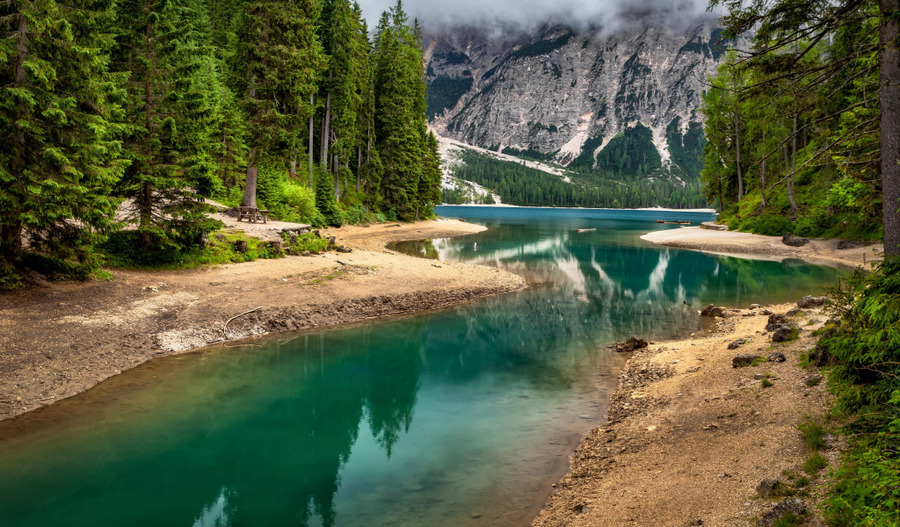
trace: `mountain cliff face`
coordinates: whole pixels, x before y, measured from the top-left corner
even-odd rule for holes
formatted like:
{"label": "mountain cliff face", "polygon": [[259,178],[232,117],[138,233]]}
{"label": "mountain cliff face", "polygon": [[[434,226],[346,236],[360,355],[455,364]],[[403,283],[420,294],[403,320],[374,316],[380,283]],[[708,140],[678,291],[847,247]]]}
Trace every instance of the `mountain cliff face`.
{"label": "mountain cliff face", "polygon": [[565,165],[614,173],[646,176],[667,167],[684,176],[698,177],[703,144],[701,118],[697,111],[707,74],[713,72],[727,48],[713,20],[703,20],[686,29],[672,30],[660,25],[627,25],[610,32],[602,29],[577,30],[564,26],[546,26],[535,34],[509,33],[494,35],[475,28],[458,28],[425,35],[429,98],[429,117],[433,128],[441,135],[469,144],[517,155],[548,160]]}

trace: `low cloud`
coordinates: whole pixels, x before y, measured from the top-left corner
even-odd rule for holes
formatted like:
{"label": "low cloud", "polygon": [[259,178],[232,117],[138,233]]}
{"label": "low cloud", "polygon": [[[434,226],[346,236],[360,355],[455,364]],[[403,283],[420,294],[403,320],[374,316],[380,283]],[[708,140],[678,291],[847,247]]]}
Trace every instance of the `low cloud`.
{"label": "low cloud", "polygon": [[[406,0],[403,5],[410,18],[417,18],[426,29],[436,29],[455,26],[501,26],[527,30],[549,23],[567,24],[576,27],[595,26],[611,28],[630,23],[656,23],[674,26],[690,24],[700,17],[710,16],[706,11],[708,0],[559,0],[552,2],[545,0],[455,0],[451,2],[436,2],[432,0]],[[395,5],[395,0],[358,0],[372,29],[383,11]]]}

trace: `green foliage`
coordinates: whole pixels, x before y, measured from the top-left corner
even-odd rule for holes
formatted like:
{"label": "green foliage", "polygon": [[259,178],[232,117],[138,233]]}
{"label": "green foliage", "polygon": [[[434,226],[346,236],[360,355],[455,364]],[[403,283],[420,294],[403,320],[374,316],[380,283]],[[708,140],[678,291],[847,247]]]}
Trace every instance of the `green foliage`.
{"label": "green foliage", "polygon": [[587,139],[582,147],[582,150],[579,156],[569,164],[569,168],[574,169],[580,168],[587,169],[593,169],[595,164],[594,152],[602,145],[603,139],[603,135],[599,135]]}
{"label": "green foliage", "polygon": [[767,378],[764,378],[761,382],[761,387],[764,388],[770,387],[775,385]]}
{"label": "green foliage", "polygon": [[120,177],[126,163],[117,136],[121,131],[122,76],[109,73],[109,55],[113,42],[108,30],[115,17],[112,3],[87,1],[74,4],[50,1],[7,3],[0,6],[0,137],[3,146],[0,150],[0,265],[4,282],[12,283],[29,264],[22,256],[25,247],[65,266],[92,271],[100,263],[93,249],[111,228],[118,201],[110,196],[111,188]]}
{"label": "green foliage", "polygon": [[832,309],[841,316],[841,324],[833,328],[832,335],[823,337],[819,344],[820,351],[828,354],[835,363],[829,376],[829,385],[836,397],[836,407],[839,412],[855,418],[846,429],[850,449],[836,475],[836,483],[826,505],[826,517],[832,525],[891,525],[900,522],[900,450],[900,259],[888,257],[873,273],[867,275],[860,271],[853,274],[842,287],[832,292],[834,300]]}
{"label": "green foliage", "polygon": [[313,254],[317,254],[328,250],[328,241],[312,233],[305,233],[298,236],[292,236],[287,233],[282,233],[282,237],[284,241],[285,250],[295,255],[299,255],[307,251]]}
{"label": "green foliage", "polygon": [[524,45],[510,54],[510,57],[515,58],[537,57],[546,54],[548,54],[566,45],[575,35],[571,31],[553,39],[545,40],[541,40]]}
{"label": "green foliage", "polygon": [[798,426],[798,427],[803,437],[807,450],[814,452],[823,449],[825,446],[824,436],[825,432],[824,428],[818,423],[812,420],[808,420]]}
{"label": "green foliage", "polygon": [[677,117],[667,126],[666,135],[667,143],[672,161],[690,177],[696,179],[700,178],[703,165],[703,153],[706,143],[702,124],[694,121],[690,121],[685,132],[681,133],[681,119]]}
{"label": "green foliage", "polygon": [[331,178],[328,174],[320,172],[316,176],[315,199],[316,207],[324,219],[324,223],[328,225],[340,226],[344,223],[341,213],[334,196]]}
{"label": "green foliage", "polygon": [[426,116],[430,120],[441,113],[446,109],[454,107],[462,96],[471,89],[473,82],[473,77],[460,77],[456,78],[444,76],[438,76],[431,79],[428,84],[427,97],[427,107]]}
{"label": "green foliage", "polygon": [[[699,194],[698,183],[689,183],[682,187],[661,179],[652,182],[642,178],[627,180],[628,184],[613,176],[606,177],[594,171],[566,173],[572,182],[568,184],[560,177],[514,162],[507,161],[467,151],[462,157],[463,162],[451,168],[456,178],[477,183],[499,195],[502,202],[515,205],[539,206],[629,208],[661,206],[677,208],[700,207],[706,205]],[[445,197],[459,197],[452,192],[447,194],[445,190]]]}
{"label": "green foliage", "polygon": [[[226,230],[212,233],[205,244],[172,248],[163,247],[159,249],[148,251],[139,249],[137,239],[142,235],[137,231],[119,231],[111,236],[101,248],[105,254],[108,265],[115,267],[131,268],[178,269],[212,265],[283,257],[283,251],[275,249],[273,244],[251,237],[240,231]],[[239,242],[244,242],[248,245],[245,253],[238,250]]]}
{"label": "green foliage", "polygon": [[773,524],[773,527],[791,527],[803,524],[802,523],[802,518],[790,512],[786,512],[779,517]]}
{"label": "green foliage", "polygon": [[612,138],[608,144],[598,154],[596,160],[597,165],[600,170],[620,175],[625,174],[630,175],[645,176],[661,167],[661,158],[653,143],[651,130],[640,124],[628,129]]}
{"label": "green foliage", "polygon": [[814,453],[807,458],[803,465],[803,470],[811,476],[816,476],[820,470],[827,466],[827,461],[820,453]]}

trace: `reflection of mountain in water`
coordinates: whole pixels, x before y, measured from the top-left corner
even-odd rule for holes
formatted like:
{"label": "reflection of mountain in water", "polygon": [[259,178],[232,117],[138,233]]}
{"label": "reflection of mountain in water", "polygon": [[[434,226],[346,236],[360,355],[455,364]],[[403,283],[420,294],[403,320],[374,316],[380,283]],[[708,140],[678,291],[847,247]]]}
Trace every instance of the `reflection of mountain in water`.
{"label": "reflection of mountain in water", "polygon": [[[133,403],[135,375],[121,377],[123,395],[106,420],[66,433],[64,439],[20,441],[22,446],[0,452],[0,525],[243,525],[256,523],[307,525],[365,525],[368,520],[351,513],[399,509],[396,475],[425,497],[416,510],[437,509],[433,496],[459,494],[460,481],[473,479],[431,459],[435,451],[461,453],[470,437],[465,414],[476,407],[493,424],[500,418],[484,409],[506,396],[504,408],[524,408],[509,403],[519,397],[552,400],[570,396],[569,387],[584,380],[609,343],[634,334],[653,339],[688,333],[700,327],[696,311],[703,303],[743,304],[787,300],[814,291],[814,284],[834,282],[837,271],[803,264],[753,261],[657,248],[638,241],[634,224],[597,224],[597,233],[574,234],[574,226],[558,222],[525,221],[497,223],[480,235],[411,245],[416,253],[502,267],[527,276],[533,286],[527,290],[423,317],[304,336],[263,350],[232,351],[166,359],[178,364],[160,385],[154,375],[145,379]],[[419,434],[414,425],[448,418],[441,409],[460,413],[457,441]],[[501,454],[482,445],[473,448],[484,464]],[[476,456],[466,451],[453,461],[458,465]],[[438,402],[437,411],[422,401]]]}

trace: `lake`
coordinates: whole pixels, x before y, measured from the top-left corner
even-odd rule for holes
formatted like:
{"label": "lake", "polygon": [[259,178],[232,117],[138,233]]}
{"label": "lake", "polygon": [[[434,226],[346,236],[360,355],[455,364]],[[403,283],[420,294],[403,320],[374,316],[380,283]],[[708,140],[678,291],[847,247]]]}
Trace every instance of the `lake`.
{"label": "lake", "polygon": [[106,381],[89,392],[0,425],[0,524],[4,526],[254,526],[258,525],[383,526],[528,525],[568,467],[568,456],[589,430],[603,423],[606,402],[624,358],[607,347],[631,335],[660,340],[703,330],[696,310],[709,303],[737,306],[798,300],[804,294],[819,294],[842,275],[838,270],[796,262],[755,261],[659,247],[638,239],[646,231],[677,226],[655,223],[656,219],[700,221],[712,216],[701,213],[488,207],[439,207],[439,214],[487,225],[489,230],[474,236],[397,244],[393,249],[423,256],[497,266],[527,277],[529,289],[434,313],[323,331],[311,331],[155,360]]}

